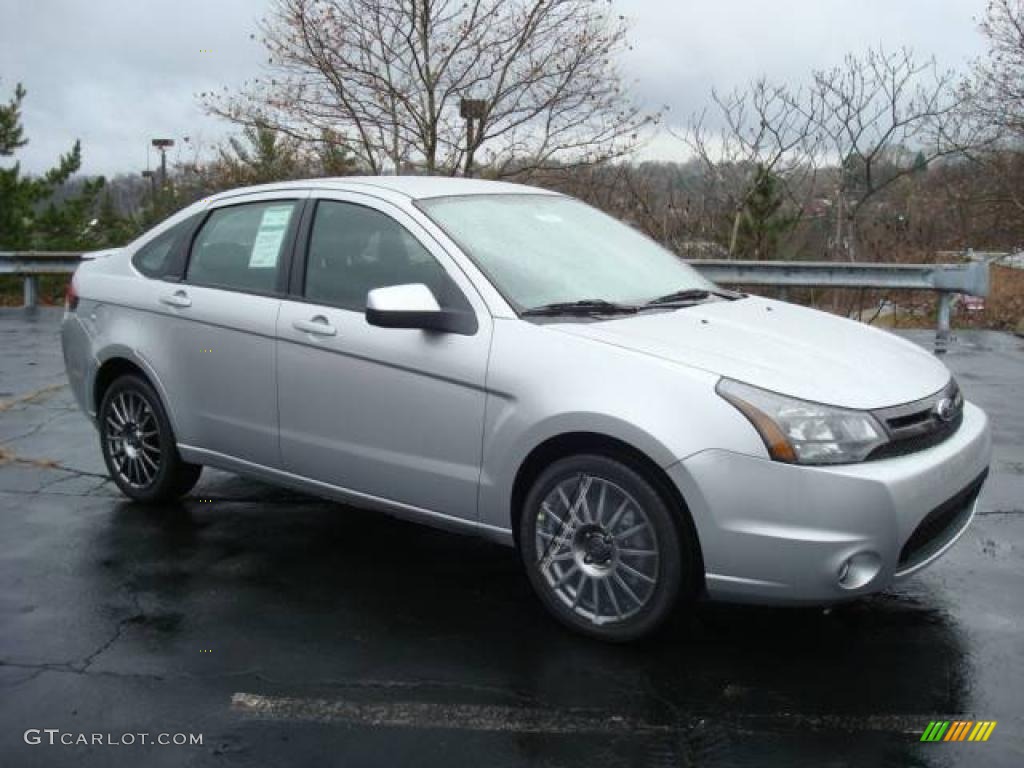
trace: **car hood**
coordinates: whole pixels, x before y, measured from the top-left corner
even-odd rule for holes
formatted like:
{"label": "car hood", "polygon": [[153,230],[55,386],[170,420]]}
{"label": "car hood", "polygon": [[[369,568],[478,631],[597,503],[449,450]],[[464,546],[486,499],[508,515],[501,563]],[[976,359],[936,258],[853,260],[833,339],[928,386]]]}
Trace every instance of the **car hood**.
{"label": "car hood", "polygon": [[870,409],[911,402],[937,392],[950,380],[949,370],[930,353],[906,340],[855,321],[792,304],[754,297],[733,301],[717,301],[664,312],[649,312],[597,322],[556,323],[548,328],[661,358],[798,398],[849,408]]}

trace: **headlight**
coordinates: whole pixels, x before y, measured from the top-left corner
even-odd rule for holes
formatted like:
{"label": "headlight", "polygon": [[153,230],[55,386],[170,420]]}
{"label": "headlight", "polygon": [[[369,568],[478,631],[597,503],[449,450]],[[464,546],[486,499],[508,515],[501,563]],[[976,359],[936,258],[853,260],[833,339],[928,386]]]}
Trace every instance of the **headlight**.
{"label": "headlight", "polygon": [[772,458],[779,461],[804,464],[831,464],[854,463],[862,461],[877,447],[887,442],[885,430],[870,413],[846,409],[791,398],[732,380],[722,378],[716,388],[717,392],[744,414],[760,434]]}

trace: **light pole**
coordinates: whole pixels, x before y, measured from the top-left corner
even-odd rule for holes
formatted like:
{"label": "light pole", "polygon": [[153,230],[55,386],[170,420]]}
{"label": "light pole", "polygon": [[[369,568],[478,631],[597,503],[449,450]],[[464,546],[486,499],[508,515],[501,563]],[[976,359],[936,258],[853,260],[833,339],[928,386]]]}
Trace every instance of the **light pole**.
{"label": "light pole", "polygon": [[[482,99],[473,99],[461,98],[460,103],[460,116],[466,120],[467,131],[466,160],[464,176],[471,177],[472,172],[474,145],[479,136],[482,121],[486,113],[487,103]],[[474,120],[476,120],[476,132],[474,132]]]}
{"label": "light pole", "polygon": [[157,193],[156,186],[156,181],[154,172],[150,170],[145,170],[141,172],[142,177],[149,179],[151,188],[151,194],[155,205],[156,193]]}
{"label": "light pole", "polygon": [[161,190],[165,189],[167,184],[166,150],[173,147],[175,143],[173,139],[162,139],[158,138],[151,141],[153,147],[157,148],[161,155]]}

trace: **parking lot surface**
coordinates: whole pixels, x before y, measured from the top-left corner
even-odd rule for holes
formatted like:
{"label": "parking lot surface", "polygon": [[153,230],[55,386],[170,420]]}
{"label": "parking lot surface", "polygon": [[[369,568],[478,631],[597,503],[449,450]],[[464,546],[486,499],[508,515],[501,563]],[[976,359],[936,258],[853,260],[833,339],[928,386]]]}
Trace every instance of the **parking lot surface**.
{"label": "parking lot surface", "polygon": [[[0,764],[13,766],[346,765],[614,766],[763,765],[1023,765],[1024,757],[1024,339],[991,332],[962,332],[947,360],[968,397],[989,411],[996,439],[993,466],[974,525],[942,561],[887,593],[828,610],[700,605],[651,641],[619,648],[575,637],[550,620],[532,596],[513,551],[208,470],[196,490],[179,505],[155,510],[127,502],[107,480],[94,431],[65,386],[56,310],[0,310]],[[25,744],[29,728],[123,740],[123,734],[202,734],[202,745],[61,745]],[[920,743],[920,735],[931,720],[998,720],[987,743]],[[933,336],[924,331],[906,334],[927,347]]]}

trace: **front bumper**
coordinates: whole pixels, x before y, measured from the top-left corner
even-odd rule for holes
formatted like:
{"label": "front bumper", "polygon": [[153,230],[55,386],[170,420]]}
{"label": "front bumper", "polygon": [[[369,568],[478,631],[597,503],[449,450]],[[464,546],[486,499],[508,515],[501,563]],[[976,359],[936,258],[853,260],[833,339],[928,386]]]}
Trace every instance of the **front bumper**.
{"label": "front bumper", "polygon": [[792,465],[721,450],[702,451],[667,469],[689,506],[701,544],[709,598],[753,602],[784,603],[828,603],[878,591],[930,564],[947,550],[968,527],[991,455],[991,436],[986,414],[967,402],[960,430],[941,444],[907,456],[852,465],[817,467]]}

